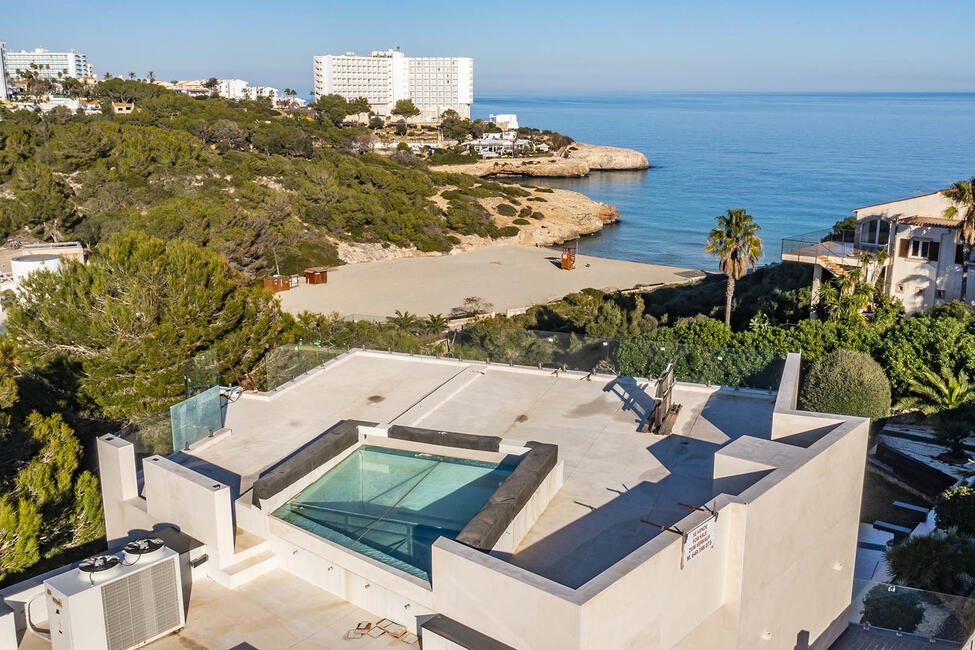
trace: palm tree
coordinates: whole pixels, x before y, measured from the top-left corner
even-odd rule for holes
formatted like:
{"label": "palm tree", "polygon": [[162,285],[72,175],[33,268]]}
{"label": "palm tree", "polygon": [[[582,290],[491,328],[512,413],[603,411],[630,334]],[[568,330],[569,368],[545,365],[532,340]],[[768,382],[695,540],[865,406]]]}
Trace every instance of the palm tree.
{"label": "palm tree", "polygon": [[128,76],[130,80],[134,80],[136,77],[136,73],[134,72],[130,72],[129,71]]}
{"label": "palm tree", "polygon": [[719,257],[719,268],[728,278],[726,293],[725,323],[730,329],[731,310],[736,281],[745,275],[749,266],[754,270],[762,253],[762,240],[756,233],[762,228],[742,209],[735,209],[715,218],[718,225],[712,229],[704,250]]}
{"label": "palm tree", "polygon": [[404,331],[409,332],[414,330],[420,325],[420,319],[409,311],[403,312],[396,310],[393,316],[387,318],[387,323],[391,325],[400,331]]}
{"label": "palm tree", "polygon": [[440,335],[448,328],[448,319],[441,314],[429,314],[424,321],[424,327],[428,333]]}
{"label": "palm tree", "polygon": [[155,80],[154,72],[153,71],[149,71],[148,73],[148,77],[147,78],[150,83],[154,82]]}
{"label": "palm tree", "polygon": [[962,263],[961,300],[968,305],[967,294],[969,259],[972,248],[975,244],[975,176],[969,180],[956,182],[948,189],[943,191],[943,195],[950,199],[954,204],[944,210],[943,216],[949,218],[961,217],[960,238],[963,249]]}
{"label": "palm tree", "polygon": [[911,380],[906,389],[910,394],[897,402],[895,408],[899,410],[916,410],[926,415],[955,409],[975,400],[975,387],[963,370],[955,374],[949,367],[942,367],[938,373],[926,368],[922,373],[920,379]]}

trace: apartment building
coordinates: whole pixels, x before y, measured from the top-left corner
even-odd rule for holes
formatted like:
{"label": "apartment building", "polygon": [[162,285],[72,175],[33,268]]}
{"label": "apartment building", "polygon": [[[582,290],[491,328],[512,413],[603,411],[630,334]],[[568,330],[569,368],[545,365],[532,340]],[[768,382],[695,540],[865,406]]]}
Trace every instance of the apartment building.
{"label": "apartment building", "polygon": [[936,305],[954,300],[962,300],[969,304],[975,303],[975,267],[964,297],[962,293],[962,265],[964,253],[959,236],[961,220],[959,216],[945,217],[945,210],[955,204],[940,191],[854,209],[856,224],[855,230],[840,232],[831,230],[814,232],[785,239],[782,245],[782,260],[813,264],[813,299],[817,298],[824,268],[833,276],[842,275],[848,268],[863,268],[867,254],[875,259],[867,264],[867,275],[874,280],[883,280],[882,287],[887,294],[902,301],[907,313],[930,309]]}
{"label": "apartment building", "polygon": [[368,57],[349,52],[342,55],[314,56],[314,97],[330,94],[338,94],[349,100],[364,96],[377,114],[389,115],[398,100],[411,99],[421,111],[420,119],[433,121],[450,108],[468,119],[473,101],[473,59],[465,57],[408,57],[398,50],[374,51]]}
{"label": "apartment building", "polygon": [[7,101],[9,93],[7,85],[6,75],[5,58],[6,54],[5,49],[5,42],[0,41],[0,102]]}
{"label": "apartment building", "polygon": [[40,78],[55,79],[68,77],[79,78],[93,76],[93,68],[88,62],[85,54],[72,51],[66,52],[52,52],[42,48],[35,48],[34,50],[8,51],[4,53],[4,70],[8,78],[13,79],[21,78],[27,71],[33,70]]}

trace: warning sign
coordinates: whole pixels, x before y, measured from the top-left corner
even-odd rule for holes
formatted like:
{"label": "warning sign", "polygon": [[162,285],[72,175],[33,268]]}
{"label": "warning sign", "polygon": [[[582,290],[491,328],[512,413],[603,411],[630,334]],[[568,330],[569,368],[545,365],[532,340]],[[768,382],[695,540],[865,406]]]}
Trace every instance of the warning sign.
{"label": "warning sign", "polygon": [[705,521],[689,531],[684,535],[683,542],[683,549],[682,568],[695,559],[702,553],[714,547],[714,535],[715,517],[711,516]]}

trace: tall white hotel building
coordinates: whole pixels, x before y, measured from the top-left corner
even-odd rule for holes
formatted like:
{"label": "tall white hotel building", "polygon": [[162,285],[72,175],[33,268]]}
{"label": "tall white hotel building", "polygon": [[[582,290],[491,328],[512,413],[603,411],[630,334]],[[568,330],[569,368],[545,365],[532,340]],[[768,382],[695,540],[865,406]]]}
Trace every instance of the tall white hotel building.
{"label": "tall white hotel building", "polygon": [[68,52],[51,52],[42,48],[37,48],[33,50],[5,51],[5,71],[8,78],[13,79],[20,79],[26,71],[34,71],[39,79],[55,79],[69,77],[78,78],[94,76],[92,66],[88,62],[85,54],[72,51]]}
{"label": "tall white hotel building", "polygon": [[314,93],[316,98],[321,95],[338,94],[349,100],[365,96],[376,114],[389,115],[397,100],[410,99],[421,111],[421,119],[434,119],[450,108],[465,118],[469,118],[473,95],[473,59],[466,57],[407,57],[400,51],[389,50],[372,52],[368,57],[347,53],[343,55],[314,56]]}

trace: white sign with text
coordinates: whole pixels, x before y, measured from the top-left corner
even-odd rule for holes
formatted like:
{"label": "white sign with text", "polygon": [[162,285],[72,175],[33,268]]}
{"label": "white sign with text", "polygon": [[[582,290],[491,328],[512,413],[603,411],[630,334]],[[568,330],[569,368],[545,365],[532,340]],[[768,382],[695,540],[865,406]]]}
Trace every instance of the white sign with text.
{"label": "white sign with text", "polygon": [[709,517],[706,521],[688,531],[684,537],[683,544],[683,554],[682,567],[686,566],[689,562],[695,559],[703,552],[714,547],[714,535],[715,517]]}

